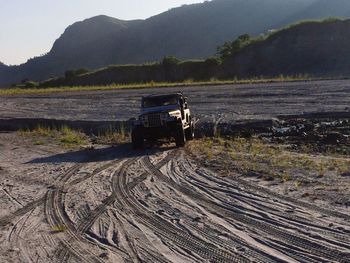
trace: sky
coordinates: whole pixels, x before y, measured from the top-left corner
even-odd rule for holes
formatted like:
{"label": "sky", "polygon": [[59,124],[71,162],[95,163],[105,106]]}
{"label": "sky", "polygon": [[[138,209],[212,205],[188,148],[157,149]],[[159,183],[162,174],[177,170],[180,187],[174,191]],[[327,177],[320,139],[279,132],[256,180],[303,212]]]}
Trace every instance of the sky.
{"label": "sky", "polygon": [[125,20],[140,19],[144,19],[162,12],[166,11],[171,8],[180,6],[184,4],[200,3],[204,0],[0,0],[0,62],[10,65],[17,65],[25,62],[30,58],[44,54],[49,52],[55,40],[64,32],[65,28],[74,23],[101,14],[106,15]]}

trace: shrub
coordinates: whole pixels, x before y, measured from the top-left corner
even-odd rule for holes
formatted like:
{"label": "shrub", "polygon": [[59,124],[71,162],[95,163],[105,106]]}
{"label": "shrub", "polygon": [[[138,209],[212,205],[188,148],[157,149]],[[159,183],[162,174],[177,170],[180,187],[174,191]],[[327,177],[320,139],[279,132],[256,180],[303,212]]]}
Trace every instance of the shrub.
{"label": "shrub", "polygon": [[166,67],[169,66],[175,66],[179,64],[180,62],[180,60],[174,56],[165,56],[162,61],[161,64],[162,65]]}
{"label": "shrub", "polygon": [[65,73],[65,78],[67,79],[71,79],[75,77],[76,76],[88,73],[90,71],[84,68],[80,68],[82,69],[71,70],[67,70]]}
{"label": "shrub", "polygon": [[24,85],[25,88],[35,88],[39,86],[39,84],[37,82],[28,80],[28,81],[25,82]]}
{"label": "shrub", "polygon": [[221,47],[220,45],[217,49],[217,53],[220,57],[222,61],[226,60],[229,56],[230,57],[238,52],[244,47],[250,44],[253,40],[248,34],[242,34],[244,35],[240,35],[237,39],[232,42],[225,42]]}

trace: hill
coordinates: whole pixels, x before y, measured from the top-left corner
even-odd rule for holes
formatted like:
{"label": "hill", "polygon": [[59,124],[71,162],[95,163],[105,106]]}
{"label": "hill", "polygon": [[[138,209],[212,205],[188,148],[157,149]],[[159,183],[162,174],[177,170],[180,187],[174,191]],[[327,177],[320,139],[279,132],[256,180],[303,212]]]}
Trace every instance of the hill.
{"label": "hill", "polygon": [[7,66],[3,63],[0,61],[0,71],[8,68],[8,66]]}
{"label": "hill", "polygon": [[[172,57],[166,57],[160,63],[111,66],[94,71],[71,71],[64,77],[50,79],[40,83],[40,87],[75,86],[84,86],[135,83],[162,82],[203,81],[209,81],[213,79],[229,79],[240,78],[263,77],[267,78],[282,75],[288,76],[307,75],[314,77],[350,77],[350,37],[347,33],[350,27],[350,20],[327,19],[301,22],[270,33],[265,36],[257,38],[251,38],[245,35],[230,43],[231,53],[224,52],[225,56],[222,57],[223,63],[217,58],[209,58],[205,60],[195,60],[179,61]],[[237,48],[236,41],[246,41],[242,43]]]}
{"label": "hill", "polygon": [[[83,68],[94,69],[112,64],[119,64],[140,63],[157,61],[166,55],[174,55],[182,59],[197,58],[204,58],[215,54],[217,46],[228,40],[232,40],[241,34],[246,33],[257,35],[277,26],[285,25],[291,22],[311,16],[348,15],[344,10],[350,9],[350,1],[338,0],[329,1],[337,7],[329,11],[321,6],[325,4],[324,0],[214,0],[206,3],[181,6],[144,20],[124,21],[105,16],[97,16],[71,25],[65,31],[55,42],[50,52],[44,56],[31,59],[25,64],[7,68],[0,76],[0,84],[11,84],[25,78],[40,80],[53,76],[62,75],[66,69]],[[310,13],[313,9],[315,13]]]}
{"label": "hill", "polygon": [[350,20],[330,20],[323,22],[306,22],[295,25],[279,31],[271,35],[264,40],[253,43],[244,48],[236,54],[227,59],[223,66],[223,70],[226,76],[238,76],[242,77],[261,76],[275,76],[281,74],[287,75],[308,74],[315,76],[350,76],[350,35],[348,34],[350,27]]}
{"label": "hill", "polygon": [[[290,17],[282,23],[290,23],[296,21],[302,20],[306,18],[309,19],[320,19],[326,17],[341,17],[346,18],[350,17],[350,4],[348,0],[331,0],[333,1],[325,0],[317,0],[302,11],[297,13],[293,16]],[[284,26],[281,23],[280,26]]]}

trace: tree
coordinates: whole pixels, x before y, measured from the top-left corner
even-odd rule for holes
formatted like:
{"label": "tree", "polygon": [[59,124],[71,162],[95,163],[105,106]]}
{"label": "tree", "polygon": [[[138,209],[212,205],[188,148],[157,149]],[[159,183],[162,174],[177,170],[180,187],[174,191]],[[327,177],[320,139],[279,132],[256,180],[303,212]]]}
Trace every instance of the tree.
{"label": "tree", "polygon": [[174,56],[165,56],[162,61],[161,64],[166,67],[171,66],[175,66],[179,64],[180,60]]}
{"label": "tree", "polygon": [[252,39],[251,38],[248,34],[244,34],[240,36],[237,39],[232,42],[225,42],[221,47],[220,45],[217,49],[217,53],[221,59],[223,61],[239,52],[242,48],[250,44]]}
{"label": "tree", "polygon": [[39,84],[38,83],[34,81],[29,80],[27,81],[24,83],[23,83],[25,88],[34,88],[38,87]]}

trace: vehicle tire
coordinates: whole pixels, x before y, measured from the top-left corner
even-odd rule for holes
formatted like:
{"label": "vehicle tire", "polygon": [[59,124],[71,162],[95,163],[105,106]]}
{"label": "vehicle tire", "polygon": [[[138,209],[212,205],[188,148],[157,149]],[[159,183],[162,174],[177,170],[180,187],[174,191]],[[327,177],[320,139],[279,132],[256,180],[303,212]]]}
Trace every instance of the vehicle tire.
{"label": "vehicle tire", "polygon": [[186,140],[191,141],[189,140],[193,140],[195,135],[194,134],[194,124],[192,121],[190,127],[185,130]]}
{"label": "vehicle tire", "polygon": [[134,127],[132,131],[132,145],[133,149],[139,149],[143,147],[144,140],[142,136],[142,129],[141,131],[140,127]]}
{"label": "vehicle tire", "polygon": [[179,147],[184,147],[186,143],[186,135],[184,130],[182,126],[181,126],[176,129],[175,138],[176,146]]}

